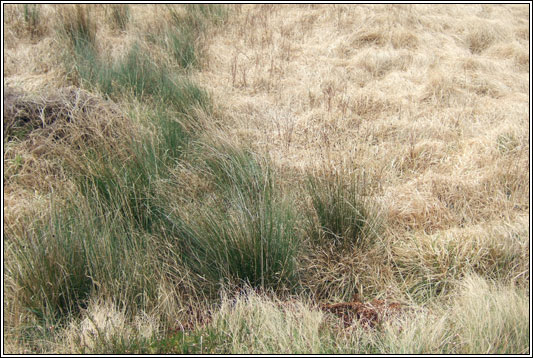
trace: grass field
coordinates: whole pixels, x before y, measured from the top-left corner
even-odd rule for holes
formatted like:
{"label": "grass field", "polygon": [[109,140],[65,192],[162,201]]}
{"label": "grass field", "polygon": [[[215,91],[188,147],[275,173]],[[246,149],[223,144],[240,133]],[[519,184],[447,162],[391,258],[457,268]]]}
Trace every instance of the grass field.
{"label": "grass field", "polygon": [[3,180],[4,200],[3,353],[182,354],[193,353],[384,354],[530,354],[529,104],[530,5],[356,5],[102,5],[4,4],[4,57]]}

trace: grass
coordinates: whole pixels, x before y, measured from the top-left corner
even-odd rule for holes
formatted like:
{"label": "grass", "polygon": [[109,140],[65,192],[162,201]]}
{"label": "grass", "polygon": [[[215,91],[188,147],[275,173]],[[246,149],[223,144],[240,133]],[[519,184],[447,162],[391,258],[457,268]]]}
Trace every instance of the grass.
{"label": "grass", "polygon": [[294,286],[296,269],[295,264],[299,243],[295,230],[295,215],[289,205],[278,195],[271,170],[266,162],[261,162],[249,152],[229,147],[217,149],[213,148],[207,155],[206,164],[206,175],[216,186],[217,201],[201,206],[201,214],[195,216],[180,229],[180,235],[184,261],[200,276],[216,284],[223,282],[240,285],[246,283],[254,287],[278,289],[287,286]]}
{"label": "grass", "polygon": [[[52,217],[45,221],[33,223],[24,237],[11,238],[10,254],[16,256],[16,266],[8,266],[16,284],[22,288],[19,292],[18,298],[23,306],[41,320],[55,322],[78,312],[86,306],[89,298],[97,292],[105,297],[109,295],[129,308],[135,310],[135,305],[143,306],[143,300],[152,295],[150,287],[156,284],[151,275],[155,273],[150,266],[150,250],[149,237],[131,226],[134,221],[104,206],[95,199],[73,198],[75,202],[64,208],[52,210]],[[96,193],[91,192],[92,198],[96,197]]]}
{"label": "grass", "polygon": [[[91,18],[89,9],[76,4],[75,11],[64,11],[61,20],[60,35],[65,36],[71,40],[73,54],[65,55],[70,59],[73,55],[73,60],[67,60],[83,83],[95,88],[105,95],[115,99],[121,96],[131,96],[143,102],[156,100],[159,105],[171,105],[178,111],[186,114],[191,106],[199,106],[205,109],[208,102],[207,94],[196,86],[185,77],[172,75],[166,67],[157,65],[137,43],[132,44],[130,50],[120,59],[114,62],[100,56],[95,42],[96,26]],[[181,39],[187,44],[194,55],[194,38],[189,37]]]}
{"label": "grass", "polygon": [[114,25],[117,29],[121,31],[125,31],[130,20],[131,15],[130,13],[130,9],[128,5],[109,5],[110,16]]}
{"label": "grass", "polygon": [[185,6],[185,11],[179,11],[173,7],[167,7],[170,15],[170,20],[164,31],[163,36],[159,37],[153,34],[148,34],[148,38],[157,43],[167,51],[171,53],[175,60],[182,69],[188,70],[201,68],[202,60],[205,56],[203,46],[204,39],[202,37],[208,27],[212,26],[212,24],[221,25],[228,17],[226,7],[214,4],[202,5],[190,4]]}
{"label": "grass", "polygon": [[[4,350],[9,353],[152,354],[275,354],[529,354],[529,238],[527,99],[528,16],[526,6],[461,5],[444,7],[410,5],[336,6],[106,5],[6,5],[4,9],[6,87],[4,141],[6,172],[4,176]],[[356,319],[348,323],[323,308],[325,304],[349,302],[354,306],[375,302],[398,303],[398,312],[369,327]]]}
{"label": "grass", "polygon": [[35,4],[23,4],[24,12],[24,20],[32,38],[36,35],[39,31],[41,20],[40,8]]}
{"label": "grass", "polygon": [[359,183],[355,177],[349,178],[340,173],[328,173],[324,177],[308,176],[308,191],[312,201],[312,209],[310,221],[314,222],[313,217],[316,216],[318,224],[311,234],[314,239],[323,245],[335,245],[339,247],[354,247],[363,248],[371,246],[374,239],[379,236],[382,229],[382,219],[378,210],[364,195],[365,187]]}
{"label": "grass", "polygon": [[61,8],[61,10],[58,14],[60,20],[58,30],[61,35],[64,36],[70,40],[72,46],[76,48],[80,47],[93,46],[95,45],[97,28],[91,16],[91,8],[85,5],[75,5],[67,7]]}
{"label": "grass", "polygon": [[456,282],[471,272],[475,272],[486,279],[504,282],[513,282],[522,286],[528,278],[527,270],[524,266],[524,255],[526,250],[526,228],[522,224],[505,228],[498,225],[485,225],[467,230],[449,230],[431,235],[423,235],[411,238],[402,242],[397,242],[393,250],[393,261],[397,268],[397,272],[408,282],[409,290],[413,298],[417,298],[423,302],[436,296],[448,294],[454,290]]}
{"label": "grass", "polygon": [[122,97],[132,97],[142,102],[152,101],[154,105],[165,106],[170,106],[181,113],[187,114],[193,106],[201,107],[208,110],[208,95],[186,78],[171,75],[167,68],[157,66],[147,54],[135,43],[124,57],[116,62],[111,64],[104,59],[100,59],[94,48],[85,42],[75,46],[76,63],[74,67],[80,78],[90,86],[95,87],[105,95],[115,99]]}
{"label": "grass", "polygon": [[282,352],[316,354],[338,353],[347,354],[373,354],[384,352],[391,354],[434,354],[438,352],[449,354],[468,354],[474,352],[490,354],[528,353],[527,326],[527,297],[512,287],[495,285],[474,275],[466,277],[460,284],[461,290],[442,315],[432,314],[427,310],[415,310],[386,323],[383,327],[375,330],[368,330],[356,324],[348,334],[338,332],[334,327],[338,323],[326,314],[303,302],[289,303],[270,298],[266,298],[250,292],[234,300],[227,300],[216,314],[212,324],[218,331],[227,332],[227,338],[222,345],[228,347],[230,352],[278,353]]}
{"label": "grass", "polygon": [[[102,295],[120,291],[125,305],[130,309],[143,306],[152,295],[148,286],[143,283],[154,271],[147,266],[148,262],[142,259],[131,261],[140,251],[150,258],[148,239],[158,225],[164,221],[154,193],[154,183],[165,178],[169,168],[176,165],[189,136],[181,123],[193,109],[207,102],[206,94],[186,78],[179,78],[180,86],[171,80],[165,70],[158,67],[134,45],[123,61],[108,66],[98,57],[90,12],[86,7],[76,6],[69,12],[61,12],[62,35],[67,34],[76,55],[78,75],[90,85],[115,98],[130,95],[151,105],[155,99],[159,105],[167,105],[167,109],[155,109],[149,117],[157,131],[154,138],[143,138],[136,135],[125,145],[127,157],[118,156],[106,145],[90,148],[76,163],[71,159],[72,178],[79,189],[68,198],[69,204],[62,208],[52,207],[49,219],[32,223],[24,235],[13,238],[12,252],[19,266],[13,267],[12,276],[16,284],[24,289],[20,296],[20,303],[40,318],[53,321],[74,314],[86,304],[86,300],[97,292]],[[144,287],[141,293],[137,291],[139,284]],[[146,269],[147,277],[140,273]],[[59,285],[49,285],[55,281]]]}

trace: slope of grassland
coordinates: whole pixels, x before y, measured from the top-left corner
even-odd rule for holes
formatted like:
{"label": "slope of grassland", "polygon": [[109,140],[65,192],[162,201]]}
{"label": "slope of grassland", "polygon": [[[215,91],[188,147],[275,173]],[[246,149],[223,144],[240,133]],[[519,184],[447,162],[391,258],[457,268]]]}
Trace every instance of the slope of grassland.
{"label": "slope of grassland", "polygon": [[454,354],[529,353],[529,111],[529,5],[9,5],[4,5],[4,115],[3,119],[4,207],[4,353],[449,353]]}

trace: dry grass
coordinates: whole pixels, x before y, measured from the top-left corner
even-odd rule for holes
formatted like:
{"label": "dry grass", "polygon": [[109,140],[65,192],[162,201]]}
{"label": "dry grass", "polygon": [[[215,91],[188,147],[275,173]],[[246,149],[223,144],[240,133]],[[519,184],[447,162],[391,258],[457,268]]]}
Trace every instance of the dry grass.
{"label": "dry grass", "polygon": [[[312,279],[305,282],[316,295],[326,293],[343,300],[355,292],[371,296],[377,294],[421,302],[456,290],[455,281],[470,271],[525,287],[529,282],[529,227],[525,218],[529,217],[529,105],[528,10],[526,6],[483,5],[434,6],[428,5],[262,6],[239,6],[227,26],[219,30],[209,45],[209,68],[199,75],[228,115],[223,131],[235,141],[252,145],[256,151],[269,155],[283,173],[314,172],[329,168],[366,173],[372,196],[383,205],[389,225],[376,251],[343,253],[325,249],[314,251],[305,267]],[[287,181],[299,182],[289,173]]]}
{"label": "dry grass", "polygon": [[236,141],[251,143],[257,151],[267,153],[280,167],[307,171],[332,166],[350,170],[358,168],[380,183],[374,192],[385,201],[394,234],[411,231],[431,232],[495,221],[512,222],[529,213],[528,68],[527,54],[528,37],[524,33],[528,18],[527,7],[495,5],[432,6],[428,5],[399,5],[273,6],[239,6],[229,24],[220,30],[210,43],[210,67],[200,75],[229,114],[226,131]]}
{"label": "dry grass", "polygon": [[[314,204],[304,190],[307,176],[322,172],[344,172],[364,179],[366,197],[379,206],[386,224],[371,246],[339,249],[313,243],[309,220],[296,215],[293,223],[303,246],[296,267],[304,293],[294,307],[281,311],[278,301],[252,295],[246,300],[223,299],[210,328],[223,331],[220,352],[420,353],[525,353],[529,348],[523,333],[527,325],[524,290],[529,284],[529,198],[530,194],[529,131],[530,22],[528,5],[232,5],[224,8],[229,14],[222,26],[205,26],[199,19],[208,15],[220,23],[219,14],[194,7],[151,5],[43,5],[5,4],[4,9],[4,103],[4,221],[10,235],[23,235],[28,217],[42,222],[50,213],[52,196],[58,206],[77,190],[69,171],[85,168],[85,150],[99,146],[124,158],[131,153],[120,139],[148,137],[158,132],[157,124],[146,124],[147,117],[160,115],[145,106],[143,94],[127,97],[128,83],[111,100],[104,100],[103,88],[87,86],[64,61],[72,57],[72,37],[81,34],[91,45],[104,73],[106,64],[118,64],[136,43],[141,53],[151,54],[146,68],[164,68],[169,74],[184,76],[208,91],[216,107],[210,111],[191,110],[182,117],[197,119],[191,125],[202,143],[226,142],[237,148],[250,148],[259,156],[267,156],[284,202],[292,201],[296,213],[306,213]],[[69,352],[142,351],[167,332],[173,321],[191,316],[191,301],[197,299],[190,273],[176,263],[170,237],[165,236],[169,248],[160,247],[165,278],[161,281],[150,312],[125,312],[101,297],[92,297],[88,309],[56,332],[31,318],[16,299],[6,299],[6,352]],[[355,292],[366,299],[385,298],[405,303],[416,311],[413,317],[391,323],[376,334],[359,328],[349,333],[324,325],[328,318],[304,301],[309,300],[347,301]],[[188,162],[168,169],[167,176],[149,184],[153,195],[173,213],[199,211],[198,197],[211,199],[212,189],[196,166],[197,151]],[[16,296],[17,284],[7,274],[5,299]],[[195,30],[191,34],[177,27],[185,17]],[[91,341],[98,329],[115,332]],[[191,48],[175,40],[185,37],[195,40]],[[162,91],[157,82],[152,94],[153,104]],[[183,353],[185,342],[168,350]],[[82,85],[92,93],[70,86]]]}

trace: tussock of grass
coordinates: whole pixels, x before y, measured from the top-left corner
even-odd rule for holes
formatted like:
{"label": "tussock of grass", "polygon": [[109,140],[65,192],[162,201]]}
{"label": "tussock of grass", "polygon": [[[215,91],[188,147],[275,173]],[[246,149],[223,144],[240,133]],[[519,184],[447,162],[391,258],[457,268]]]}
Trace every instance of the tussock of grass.
{"label": "tussock of grass", "polygon": [[387,324],[381,332],[367,336],[376,352],[431,354],[437,352],[447,354],[502,354],[526,354],[529,350],[528,330],[529,322],[527,311],[528,307],[528,298],[524,291],[512,286],[503,286],[484,279],[476,275],[468,275],[458,283],[459,289],[451,303],[447,307],[437,306],[432,314],[426,310],[421,311],[412,316],[408,315],[401,319]]}
{"label": "tussock of grass", "polygon": [[487,279],[497,280],[521,284],[525,283],[529,276],[526,266],[527,238],[524,222],[515,226],[504,225],[500,226],[486,225],[465,230],[449,230],[431,235],[423,235],[403,241],[397,241],[392,249],[393,259],[398,272],[405,280],[413,297],[425,301],[439,295],[450,293],[457,281],[469,273],[474,272]]}
{"label": "tussock of grass", "polygon": [[116,105],[86,91],[70,87],[50,91],[46,94],[14,92],[7,91],[4,104],[4,129],[6,169],[4,179],[7,185],[6,190],[35,190],[42,194],[47,194],[54,188],[60,191],[69,184],[67,166],[74,172],[84,165],[80,160],[90,148],[104,148],[118,157],[123,157],[124,149],[121,138],[126,133],[132,135],[133,127],[126,125],[124,116]]}
{"label": "tussock of grass", "polygon": [[339,353],[350,354],[373,354],[384,352],[391,354],[433,354],[437,353],[458,354],[481,353],[488,354],[523,354],[529,351],[527,308],[527,295],[513,287],[494,285],[476,276],[468,276],[460,283],[461,289],[453,301],[443,312],[433,313],[426,309],[416,309],[384,323],[381,328],[368,330],[356,323],[349,332],[340,332],[334,328],[339,323],[311,306],[298,302],[293,304],[263,297],[251,292],[244,293],[236,299],[226,299],[219,311],[215,313],[212,325],[227,333],[227,338],[222,344],[232,353],[243,352],[277,353],[284,352],[311,354]]}
{"label": "tussock of grass", "polygon": [[[207,109],[208,97],[206,93],[184,77],[172,75],[165,66],[156,64],[138,43],[134,43],[126,55],[116,61],[102,57],[98,52],[98,47],[95,41],[96,28],[90,14],[89,8],[78,5],[72,9],[63,11],[60,16],[60,34],[70,39],[73,53],[66,56],[72,67],[83,82],[97,89],[102,93],[115,99],[121,96],[133,96],[142,102],[154,101],[161,105],[171,105],[180,112],[186,113],[191,106],[198,106]],[[190,53],[186,56],[195,56],[195,39],[190,36],[183,37],[177,34],[182,46],[187,46]],[[190,27],[185,26],[182,31],[191,31]],[[123,17],[127,15],[119,15]]]}
{"label": "tussock of grass", "polygon": [[276,289],[295,286],[296,258],[299,244],[295,229],[295,215],[288,204],[279,196],[271,170],[266,162],[262,162],[250,153],[229,147],[211,149],[207,155],[207,177],[216,184],[215,195],[219,196],[215,202],[201,206],[201,214],[192,216],[181,228],[179,235],[183,252],[183,259],[198,275],[207,279],[213,284],[227,281],[234,284],[247,283],[255,287]]}
{"label": "tussock of grass", "polygon": [[170,49],[174,57],[181,67],[186,68],[193,67],[198,65],[195,46],[193,40],[193,34],[184,29],[177,28],[173,31],[169,32],[166,46]]}
{"label": "tussock of grass", "polygon": [[295,354],[324,353],[331,349],[328,333],[323,327],[324,313],[311,309],[306,305],[298,302],[292,303],[287,303],[274,299],[269,299],[256,294],[251,290],[244,290],[241,295],[236,298],[226,298],[223,302],[221,308],[214,314],[212,325],[218,332],[225,332],[226,338],[221,345],[230,353],[251,353],[268,354],[291,353]]}
{"label": "tussock of grass", "polygon": [[53,209],[51,216],[45,221],[34,223],[29,227],[24,237],[11,237],[10,254],[16,256],[16,261],[9,263],[8,269],[20,289],[17,300],[41,320],[54,322],[76,312],[85,307],[90,296],[97,293],[103,296],[112,297],[135,311],[135,305],[141,306],[155,293],[150,287],[156,285],[150,254],[149,236],[138,231],[132,225],[132,221],[98,202],[97,193],[91,192],[92,199],[75,198],[76,201],[61,209]]}
{"label": "tussock of grass", "polygon": [[65,352],[76,352],[80,354],[101,354],[150,353],[150,340],[157,335],[158,323],[154,318],[142,313],[131,319],[124,309],[117,308],[116,304],[110,301],[92,300],[80,319],[72,322],[61,333],[59,348]]}
{"label": "tussock of grass", "polygon": [[460,292],[455,301],[451,315],[450,324],[457,332],[458,346],[458,351],[465,354],[479,353],[486,354],[528,354],[530,350],[528,333],[529,329],[529,298],[527,293],[512,287],[507,287],[495,284],[474,275],[466,277],[462,283]]}
{"label": "tussock of grass", "polygon": [[318,222],[318,226],[311,234],[320,243],[324,245],[336,245],[340,247],[350,247],[354,246],[361,248],[372,246],[372,240],[377,237],[382,229],[382,218],[377,208],[364,193],[365,189],[356,177],[348,178],[341,173],[329,173],[322,177],[308,176],[308,192],[311,197],[313,210],[312,216],[316,215]]}
{"label": "tussock of grass", "polygon": [[[5,108],[3,128],[5,139],[9,140],[16,139],[20,141],[27,139],[34,142],[40,139],[56,143],[68,143],[70,147],[80,149],[81,147],[95,145],[97,141],[105,138],[111,142],[114,135],[113,131],[117,129],[117,122],[121,119],[121,113],[113,103],[107,102],[96,96],[86,91],[72,87],[68,87],[57,90],[51,91],[45,95],[41,94],[17,92],[9,88],[6,89],[4,104]],[[102,119],[107,116],[107,120]]]}
{"label": "tussock of grass", "polygon": [[170,52],[181,68],[185,69],[200,68],[205,56],[203,43],[205,42],[204,33],[211,24],[221,24],[227,17],[227,11],[224,6],[211,4],[207,5],[192,5],[185,5],[185,11],[181,11],[169,6],[170,21],[168,26],[164,29],[163,33],[159,38],[154,34],[149,34],[149,38],[156,42],[160,42],[161,46]]}

